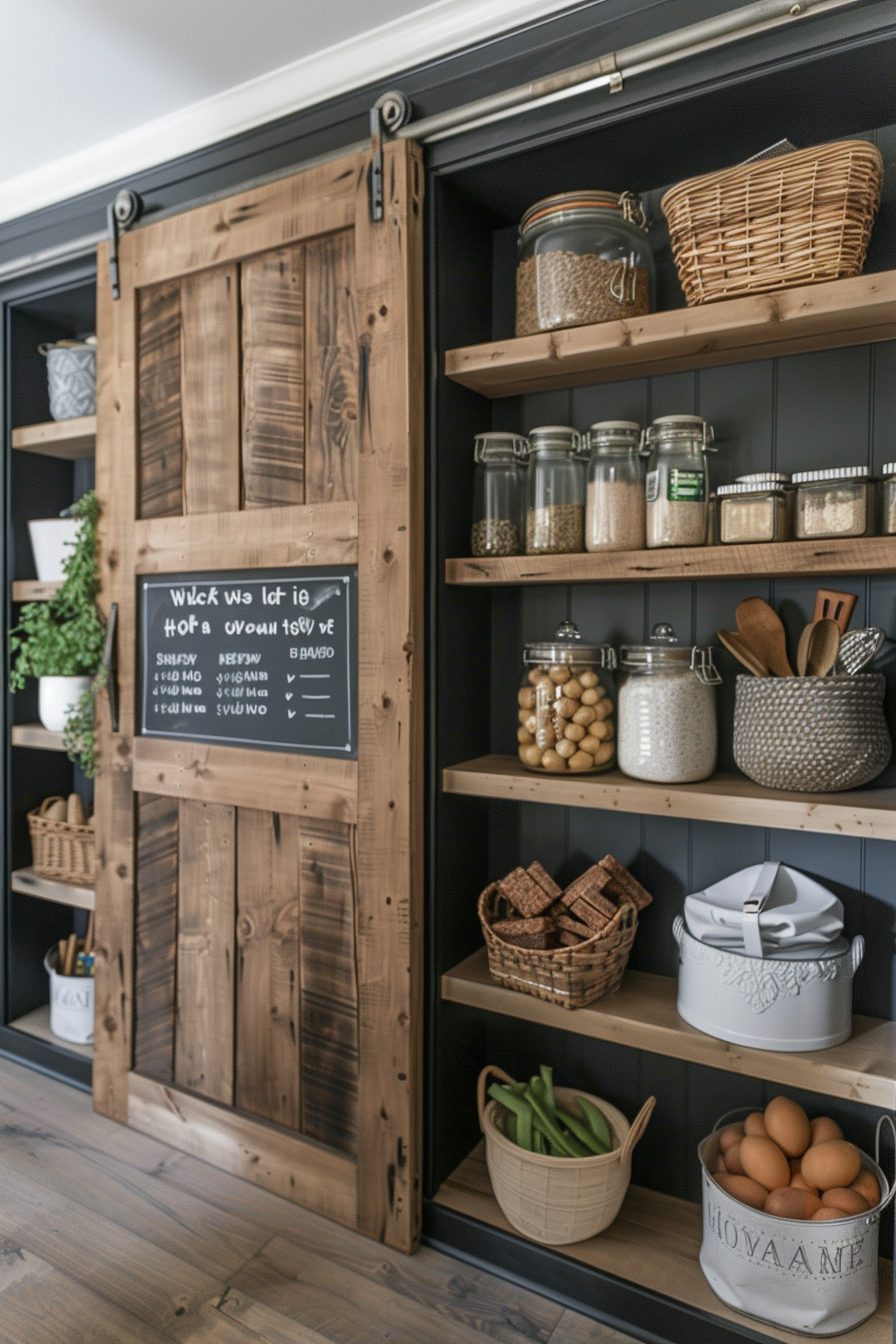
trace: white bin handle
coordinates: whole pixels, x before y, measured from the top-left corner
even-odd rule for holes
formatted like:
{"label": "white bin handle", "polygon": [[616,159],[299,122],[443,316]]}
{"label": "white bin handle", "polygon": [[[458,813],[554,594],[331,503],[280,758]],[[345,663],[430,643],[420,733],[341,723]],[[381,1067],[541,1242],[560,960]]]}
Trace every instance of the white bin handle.
{"label": "white bin handle", "polygon": [[[889,1125],[896,1145],[896,1128],[892,1116],[885,1114],[878,1119],[875,1132],[875,1161],[878,1167],[881,1168],[880,1157],[880,1150],[881,1130],[885,1123]],[[879,1216],[895,1197],[896,1193],[896,1172],[894,1172],[894,1179],[891,1183],[887,1198],[875,1211],[875,1215]]]}
{"label": "white bin handle", "polygon": [[[853,940],[851,950],[851,957],[853,973],[857,972],[863,960],[865,948],[865,942],[862,935],[857,935]],[[893,1136],[896,1137],[896,1131]]]}
{"label": "white bin handle", "polygon": [[680,915],[675,917],[673,924],[673,936],[680,950],[684,939],[684,923],[683,919]]}

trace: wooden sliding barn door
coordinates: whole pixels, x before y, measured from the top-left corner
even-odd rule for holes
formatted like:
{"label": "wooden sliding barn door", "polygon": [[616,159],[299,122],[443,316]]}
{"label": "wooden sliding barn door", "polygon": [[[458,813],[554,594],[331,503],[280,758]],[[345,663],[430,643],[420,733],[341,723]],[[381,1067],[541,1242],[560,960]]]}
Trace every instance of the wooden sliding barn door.
{"label": "wooden sliding barn door", "polygon": [[[102,604],[118,603],[116,724],[105,694],[98,708],[100,761],[96,808],[99,848],[94,1096],[96,1109],[396,1247],[412,1250],[419,1235],[422,832],[422,443],[421,164],[416,145],[398,142],[385,148],[386,219],[373,224],[368,207],[369,155],[357,154],[127,233],[120,243],[121,298],[112,300],[105,248],[99,255],[97,488],[101,504]],[[314,680],[232,692],[221,687],[244,679],[223,671],[196,688],[172,677],[183,737],[153,731],[151,694],[171,694],[168,672],[146,673],[147,602],[186,575],[178,602],[214,602],[224,588],[260,599],[266,574],[298,602],[310,575],[333,574],[356,593],[356,629],[349,655],[354,737],[332,751],[252,739],[241,718],[229,739],[202,735],[224,694],[282,696],[283,735],[294,731],[293,692]]]}

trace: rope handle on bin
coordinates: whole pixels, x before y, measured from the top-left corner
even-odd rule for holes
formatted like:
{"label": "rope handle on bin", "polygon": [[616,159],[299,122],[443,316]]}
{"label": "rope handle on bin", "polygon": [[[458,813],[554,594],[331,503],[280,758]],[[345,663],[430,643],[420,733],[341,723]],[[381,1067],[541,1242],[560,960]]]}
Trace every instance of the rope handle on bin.
{"label": "rope handle on bin", "polygon": [[657,1101],[656,1096],[650,1096],[645,1102],[632,1124],[620,1150],[620,1160],[625,1163],[630,1157],[635,1147],[643,1135],[649,1122]]}
{"label": "rope handle on bin", "polygon": [[513,1086],[515,1080],[498,1066],[486,1065],[481,1071],[477,1083],[477,1105],[480,1128],[484,1133],[484,1114],[486,1102],[486,1091],[489,1077],[493,1075],[502,1082]]}

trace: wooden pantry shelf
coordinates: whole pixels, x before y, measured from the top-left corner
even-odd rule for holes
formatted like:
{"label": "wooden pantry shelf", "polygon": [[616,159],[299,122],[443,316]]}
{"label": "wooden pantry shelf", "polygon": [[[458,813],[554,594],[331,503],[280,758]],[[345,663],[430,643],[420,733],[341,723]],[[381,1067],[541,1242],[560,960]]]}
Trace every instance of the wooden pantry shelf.
{"label": "wooden pantry shelf", "polygon": [[443,772],[443,788],[446,793],[589,808],[620,812],[879,839],[896,840],[896,788],[884,788],[828,794],[805,794],[765,789],[740,775],[718,774],[703,782],[683,785],[652,784],[634,780],[615,770],[599,774],[560,777],[526,770],[515,757],[491,755],[446,768]]}
{"label": "wooden pantry shelf", "polygon": [[63,1040],[50,1030],[50,1005],[44,1005],[9,1023],[10,1027],[77,1055],[88,1060],[92,1060],[93,1050],[92,1045],[83,1045]]}
{"label": "wooden pantry shelf", "polygon": [[574,583],[684,581],[700,579],[776,578],[780,577],[888,573],[896,570],[896,537],[873,537],[850,539],[652,549],[638,551],[493,558],[453,558],[446,560],[446,581],[450,584],[480,585],[565,584]]}
{"label": "wooden pantry shelf", "polygon": [[81,909],[93,910],[95,906],[95,893],[92,887],[79,886],[48,878],[36,873],[33,866],[15,870],[11,874],[11,887],[14,892]]}
{"label": "wooden pantry shelf", "polygon": [[646,315],[641,318],[571,328],[446,351],[446,374],[451,379],[486,396],[499,397],[634,378],[892,339],[896,334],[896,270],[849,279]]}
{"label": "wooden pantry shelf", "polygon": [[11,733],[12,746],[25,747],[64,752],[63,733],[49,730],[38,723],[33,724],[13,725]]}
{"label": "wooden pantry shelf", "polygon": [[[741,1326],[751,1338],[768,1338],[792,1343],[805,1336],[747,1318],[726,1306],[711,1291],[700,1268],[698,1259],[702,1233],[702,1215],[700,1205],[631,1185],[616,1221],[600,1235],[585,1242],[550,1249],[556,1253],[724,1320]],[[439,1188],[433,1203],[518,1237],[503,1215],[491,1190],[482,1142]],[[848,1334],[851,1344],[893,1344],[892,1264],[882,1259],[879,1263],[880,1302],[876,1314]]]}
{"label": "wooden pantry shelf", "polygon": [[891,1110],[896,1109],[896,1023],[868,1017],[854,1016],[852,1038],[838,1047],[801,1053],[773,1052],[731,1044],[707,1035],[690,1026],[676,1013],[677,982],[674,978],[627,970],[620,990],[583,1008],[569,1010],[497,984],[490,976],[486,948],[482,949],[441,977],[441,999],[576,1034],[751,1077]]}
{"label": "wooden pantry shelf", "polygon": [[20,580],[12,582],[12,601],[20,603],[38,601],[48,601],[55,597],[62,585],[62,581],[52,582],[42,582],[38,580]]}
{"label": "wooden pantry shelf", "polygon": [[80,460],[94,456],[97,424],[95,415],[66,420],[45,422],[17,428],[12,431],[12,449],[67,460]]}

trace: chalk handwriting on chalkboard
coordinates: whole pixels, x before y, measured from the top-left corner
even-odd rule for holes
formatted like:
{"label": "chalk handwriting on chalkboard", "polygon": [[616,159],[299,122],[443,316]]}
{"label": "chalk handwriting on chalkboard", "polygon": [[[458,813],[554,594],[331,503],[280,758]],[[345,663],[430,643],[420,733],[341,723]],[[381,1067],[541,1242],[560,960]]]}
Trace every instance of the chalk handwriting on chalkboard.
{"label": "chalk handwriting on chalkboard", "polygon": [[357,638],[357,568],[350,565],[337,569],[265,570],[158,576],[141,580],[141,730],[144,735],[227,742],[267,749],[356,758]]}

